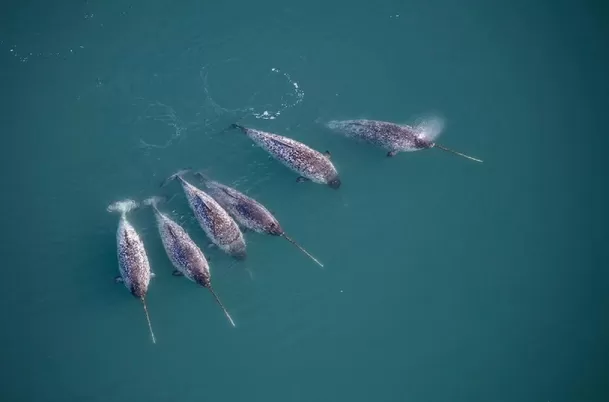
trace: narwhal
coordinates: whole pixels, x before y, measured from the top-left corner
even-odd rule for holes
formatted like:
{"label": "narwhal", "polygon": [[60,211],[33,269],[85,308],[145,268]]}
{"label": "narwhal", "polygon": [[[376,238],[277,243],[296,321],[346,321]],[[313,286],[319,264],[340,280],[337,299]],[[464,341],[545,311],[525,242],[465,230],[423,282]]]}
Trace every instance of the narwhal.
{"label": "narwhal", "polygon": [[245,239],[239,227],[232,217],[208,194],[184,180],[182,175],[191,170],[189,168],[181,170],[167,178],[160,186],[165,186],[171,181],[176,179],[180,181],[190,207],[194,214],[199,224],[210,240],[219,248],[237,260],[244,260],[247,256]]}
{"label": "narwhal", "polygon": [[159,233],[166,253],[175,269],[173,273],[174,276],[183,276],[203,287],[208,289],[211,293],[224,312],[231,324],[235,326],[233,319],[217,295],[212,287],[211,280],[211,274],[208,262],[205,256],[201,250],[194,242],[184,229],[167,215],[163,213],[158,209],[157,204],[165,199],[158,196],[154,196],[145,200],[144,204],[152,207],[156,220]]}
{"label": "narwhal", "polygon": [[401,152],[419,151],[423,149],[436,148],[482,163],[482,160],[464,154],[443,146],[434,141],[440,134],[443,128],[443,121],[439,118],[428,118],[416,126],[400,125],[389,122],[373,120],[334,120],[330,121],[326,124],[328,128],[343,135],[361,140],[383,148],[388,151],[387,156],[392,157]]}
{"label": "narwhal", "polygon": [[269,210],[257,201],[233,188],[212,180],[202,172],[194,173],[200,178],[207,188],[210,195],[227,211],[231,214],[242,227],[257,232],[282,237],[294,245],[317,264],[323,268],[323,264],[296,242],[292,238],[288,237],[278,221]]}
{"label": "narwhal", "polygon": [[148,291],[150,280],[153,275],[151,271],[149,262],[143,242],[134,228],[127,219],[127,213],[138,206],[135,201],[128,199],[122,201],[118,201],[107,207],[108,211],[113,212],[120,212],[121,216],[116,234],[118,263],[120,275],[114,279],[118,282],[122,282],[132,295],[140,300],[143,306],[153,343],[157,343],[152,327],[145,299]]}
{"label": "narwhal", "polygon": [[315,150],[304,144],[287,137],[241,126],[237,124],[233,124],[229,127],[239,129],[274,158],[296,173],[300,175],[297,179],[298,182],[309,181],[322,184],[326,184],[334,189],[338,189],[341,185],[341,181],[338,173],[335,167],[330,160],[331,156],[329,150],[323,154]]}

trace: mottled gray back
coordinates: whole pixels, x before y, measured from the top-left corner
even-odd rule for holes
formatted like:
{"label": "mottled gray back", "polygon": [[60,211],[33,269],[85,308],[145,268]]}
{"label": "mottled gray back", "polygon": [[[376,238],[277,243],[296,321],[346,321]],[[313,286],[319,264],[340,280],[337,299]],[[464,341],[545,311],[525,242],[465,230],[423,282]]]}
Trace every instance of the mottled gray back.
{"label": "mottled gray back", "polygon": [[317,183],[325,183],[336,178],[338,174],[336,169],[330,160],[323,154],[315,150],[304,144],[287,137],[252,129],[247,129],[248,136],[259,145],[287,167],[307,178]]}
{"label": "mottled gray back", "polygon": [[151,274],[148,258],[142,241],[135,229],[127,220],[124,215],[120,219],[117,231],[117,249],[119,269],[125,285],[132,294],[137,297],[143,297],[147,292]]}
{"label": "mottled gray back", "polygon": [[341,121],[331,121],[326,125],[331,129],[344,135],[364,141],[378,146],[390,151],[406,151],[418,149],[416,132],[412,127],[405,125],[400,125],[388,122],[372,120],[345,120]]}
{"label": "mottled gray back", "polygon": [[280,230],[280,226],[278,221],[274,217],[270,211],[257,201],[233,188],[214,181],[208,181],[205,182],[210,194],[217,200],[219,204],[229,212],[239,224],[248,229],[261,233],[268,233]]}

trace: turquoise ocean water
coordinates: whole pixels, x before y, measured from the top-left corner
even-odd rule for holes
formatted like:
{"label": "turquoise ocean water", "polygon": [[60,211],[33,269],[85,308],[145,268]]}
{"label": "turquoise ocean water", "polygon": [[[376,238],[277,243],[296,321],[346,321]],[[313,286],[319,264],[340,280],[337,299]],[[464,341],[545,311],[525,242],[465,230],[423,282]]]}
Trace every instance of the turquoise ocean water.
{"label": "turquoise ocean water", "polygon": [[[0,64],[3,183],[0,300],[1,400],[9,402],[84,401],[250,401],[577,402],[609,400],[609,274],[607,268],[607,106],[608,102],[607,7],[600,2],[451,1],[305,2],[31,1],[4,3],[0,9]],[[152,345],[140,303],[112,279],[118,273],[115,236],[119,216],[105,211],[110,202],[130,197],[139,201],[154,194],[176,195],[163,208],[184,226],[211,259],[214,286],[238,324],[232,329],[209,294],[186,279],[173,277],[150,210],[141,208],[128,216],[144,240],[155,276],[147,300],[158,343]],[[208,245],[177,184],[160,189],[163,178],[185,166],[201,169],[261,201],[276,214],[287,232],[327,265],[323,271],[282,239],[247,232],[249,259],[240,265]],[[323,127],[327,120],[365,118],[410,123],[430,113],[444,117],[446,127],[438,142],[485,160],[481,165],[435,149],[386,158],[383,150],[345,139]],[[344,182],[339,191],[311,183],[296,183],[295,176],[237,131],[221,131],[234,121],[284,135],[331,154]]]}

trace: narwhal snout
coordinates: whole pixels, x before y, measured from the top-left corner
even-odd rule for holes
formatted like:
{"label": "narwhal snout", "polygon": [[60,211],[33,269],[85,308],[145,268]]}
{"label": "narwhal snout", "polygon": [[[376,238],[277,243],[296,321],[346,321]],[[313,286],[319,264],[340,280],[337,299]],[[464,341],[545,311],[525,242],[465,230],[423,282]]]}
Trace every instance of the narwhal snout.
{"label": "narwhal snout", "polygon": [[335,189],[339,189],[341,185],[342,184],[340,179],[338,177],[329,181],[328,184],[331,188]]}
{"label": "narwhal snout", "polygon": [[236,244],[238,245],[233,245],[230,249],[230,255],[237,260],[241,260],[239,261],[245,260],[247,256],[247,252],[245,247],[244,244]]}

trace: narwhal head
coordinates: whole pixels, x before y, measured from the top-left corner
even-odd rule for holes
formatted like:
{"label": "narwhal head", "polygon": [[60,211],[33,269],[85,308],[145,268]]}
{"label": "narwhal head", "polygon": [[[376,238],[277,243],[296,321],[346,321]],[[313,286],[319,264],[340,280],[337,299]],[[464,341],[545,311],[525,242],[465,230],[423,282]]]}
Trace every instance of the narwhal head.
{"label": "narwhal head", "polygon": [[280,236],[284,234],[284,231],[278,221],[273,221],[267,226],[266,231],[268,234],[276,236]]}
{"label": "narwhal head", "polygon": [[432,148],[435,144],[434,142],[427,139],[423,137],[415,137],[414,140],[414,146],[418,149],[423,149]]}
{"label": "narwhal head", "polygon": [[433,116],[421,119],[417,125],[411,128],[414,135],[414,146],[418,149],[422,149],[433,148],[435,145],[435,141],[442,132],[444,128],[444,120],[437,116]]}
{"label": "narwhal head", "polygon": [[208,287],[211,284],[209,270],[205,269],[203,270],[197,270],[193,272],[192,273],[192,277],[193,281],[199,285],[204,287]]}
{"label": "narwhal head", "polygon": [[247,255],[245,243],[242,241],[236,241],[229,246],[229,254],[234,258],[241,261],[246,259]]}
{"label": "narwhal head", "polygon": [[333,189],[339,189],[341,185],[341,181],[337,174],[336,176],[327,181],[328,186],[332,188]]}
{"label": "narwhal head", "polygon": [[129,290],[131,294],[135,297],[139,299],[141,299],[145,297],[148,289],[148,286],[141,282],[136,280],[137,281],[131,281],[130,287]]}

